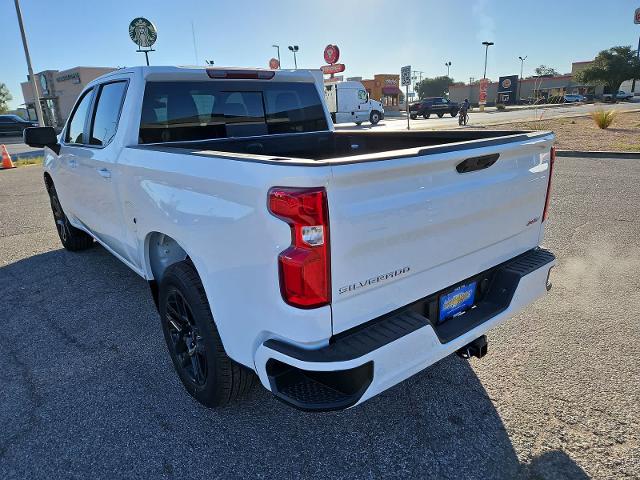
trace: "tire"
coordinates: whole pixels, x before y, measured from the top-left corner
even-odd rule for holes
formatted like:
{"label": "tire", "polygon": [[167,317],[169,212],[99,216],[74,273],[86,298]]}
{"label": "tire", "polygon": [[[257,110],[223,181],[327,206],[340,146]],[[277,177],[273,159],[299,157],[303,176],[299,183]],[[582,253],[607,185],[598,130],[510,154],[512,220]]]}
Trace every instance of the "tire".
{"label": "tire", "polygon": [[355,122],[356,125],[359,126],[363,123],[361,122]]}
{"label": "tire", "polygon": [[450,113],[451,117],[455,118],[458,114],[458,110],[452,110]]}
{"label": "tire", "polygon": [[379,123],[380,119],[380,113],[377,111],[372,111],[370,115],[370,123],[373,125],[375,125]]}
{"label": "tire", "polygon": [[249,391],[253,384],[255,375],[252,371],[230,359],[226,354],[209,306],[202,283],[192,263],[188,260],[173,264],[168,267],[160,283],[159,292],[159,309],[163,334],[175,369],[187,392],[206,407],[219,407],[228,403]]}
{"label": "tire", "polygon": [[94,239],[90,235],[83,231],[72,226],[62,208],[54,184],[50,181],[45,182],[49,197],[53,215],[59,237],[64,248],[70,251],[81,251],[92,247],[94,243]]}
{"label": "tire", "polygon": [[411,116],[410,114],[410,118],[413,120],[417,119],[417,115],[412,114]]}
{"label": "tire", "polygon": [[442,118],[444,115],[444,113],[440,112],[441,113],[437,113],[438,118]]}
{"label": "tire", "polygon": [[425,113],[424,112],[423,117],[426,121],[427,118],[428,120],[430,116],[430,113]]}

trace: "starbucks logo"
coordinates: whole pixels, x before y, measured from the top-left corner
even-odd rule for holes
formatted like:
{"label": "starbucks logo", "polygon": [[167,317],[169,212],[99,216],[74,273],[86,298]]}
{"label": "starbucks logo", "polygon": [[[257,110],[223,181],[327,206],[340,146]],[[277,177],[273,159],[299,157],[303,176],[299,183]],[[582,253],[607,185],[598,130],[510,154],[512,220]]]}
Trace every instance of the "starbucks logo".
{"label": "starbucks logo", "polygon": [[157,31],[152,22],[142,17],[137,17],[129,24],[129,34],[132,41],[141,48],[149,48],[157,41]]}
{"label": "starbucks logo", "polygon": [[504,79],[502,83],[503,88],[508,89],[511,85],[512,84],[511,79],[507,79],[509,78],[505,79]]}

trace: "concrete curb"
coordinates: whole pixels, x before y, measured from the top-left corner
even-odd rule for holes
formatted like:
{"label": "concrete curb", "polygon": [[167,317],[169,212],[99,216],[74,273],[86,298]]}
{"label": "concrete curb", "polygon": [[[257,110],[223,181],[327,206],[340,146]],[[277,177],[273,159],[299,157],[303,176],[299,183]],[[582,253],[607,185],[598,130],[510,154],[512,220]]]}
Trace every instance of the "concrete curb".
{"label": "concrete curb", "polygon": [[605,151],[586,151],[564,150],[557,150],[555,154],[559,157],[584,158],[608,158],[631,159],[640,159],[640,152],[627,152]]}

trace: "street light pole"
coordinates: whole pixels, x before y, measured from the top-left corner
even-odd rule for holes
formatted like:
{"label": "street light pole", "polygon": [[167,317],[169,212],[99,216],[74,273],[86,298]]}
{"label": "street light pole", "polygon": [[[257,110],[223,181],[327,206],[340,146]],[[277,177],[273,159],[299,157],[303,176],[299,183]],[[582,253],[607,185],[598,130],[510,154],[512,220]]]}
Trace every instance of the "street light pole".
{"label": "street light pole", "polygon": [[280,47],[281,46],[273,44],[272,47],[277,49],[277,53],[278,65],[279,70],[281,68],[280,61]]}
{"label": "street light pole", "polygon": [[297,69],[297,65],[296,52],[300,51],[298,45],[294,45],[292,46],[288,46],[288,49],[293,52],[294,62],[295,69]]}
{"label": "street light pole", "polygon": [[28,71],[29,77],[32,87],[34,98],[34,103],[38,122],[40,126],[45,126],[44,121],[43,114],[40,102],[39,92],[36,80],[33,71],[26,36],[23,23],[19,0],[14,0],[18,21],[22,39]]}
{"label": "street light pole", "polygon": [[450,67],[452,64],[452,62],[450,61],[446,62],[445,61],[445,65],[447,68],[447,77],[449,77],[450,71]]}
{"label": "street light pole", "polygon": [[483,78],[486,78],[487,63],[488,51],[489,46],[495,45],[494,44],[494,42],[483,41],[482,44],[485,45],[485,54],[484,71]]}
{"label": "street light pole", "polygon": [[520,59],[521,63],[521,69],[518,87],[518,94],[517,103],[520,104],[521,90],[521,85],[523,74],[523,66],[525,59],[526,61],[527,56],[522,57],[522,56],[517,57]]}

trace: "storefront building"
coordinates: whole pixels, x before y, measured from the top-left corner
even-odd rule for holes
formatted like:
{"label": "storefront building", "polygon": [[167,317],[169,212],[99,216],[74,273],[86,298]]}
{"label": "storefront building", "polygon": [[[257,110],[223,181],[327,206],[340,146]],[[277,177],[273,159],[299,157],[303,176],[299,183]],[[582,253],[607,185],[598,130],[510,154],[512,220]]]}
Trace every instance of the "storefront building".
{"label": "storefront building", "polygon": [[380,101],[384,106],[385,110],[399,110],[399,107],[401,91],[399,87],[400,81],[400,76],[397,74],[376,74],[373,79],[362,80],[362,83],[372,99]]}
{"label": "storefront building", "polygon": [[[71,69],[61,71],[55,70],[46,70],[35,74],[45,125],[61,128],[69,116],[77,98],[87,84],[99,76],[115,70],[115,68],[107,67],[76,67]],[[36,119],[34,96],[31,83],[28,78],[21,86],[25,105],[29,119]]]}
{"label": "storefront building", "polygon": [[[505,76],[500,78],[508,81],[510,88],[515,89],[515,94],[510,97],[511,102],[505,101],[505,85],[498,82],[490,82],[487,91],[487,105],[491,106],[497,103],[516,103],[519,98],[521,102],[536,103],[543,103],[547,101],[559,101],[566,94],[580,94],[590,99],[598,98],[602,96],[604,90],[603,86],[594,86],[581,84],[576,81],[574,77],[577,72],[588,66],[591,62],[575,62],[572,66],[572,73],[558,76],[542,76],[518,80],[518,75]],[[473,105],[477,105],[479,101],[479,82],[463,85],[450,85],[449,90],[449,97],[452,101],[461,102],[466,98]]]}

